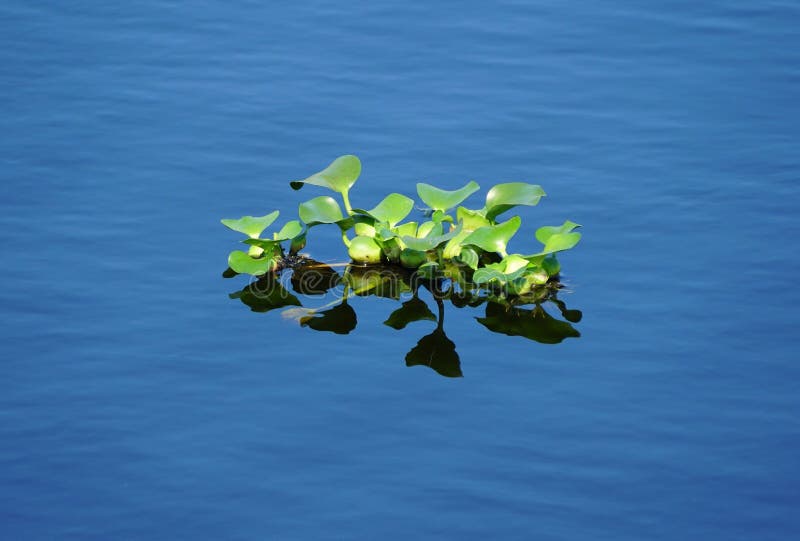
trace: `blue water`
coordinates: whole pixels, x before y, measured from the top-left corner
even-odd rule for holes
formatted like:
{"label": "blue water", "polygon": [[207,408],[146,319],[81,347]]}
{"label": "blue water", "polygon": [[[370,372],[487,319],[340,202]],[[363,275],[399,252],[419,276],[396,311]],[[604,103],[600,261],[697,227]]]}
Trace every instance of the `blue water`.
{"label": "blue water", "polygon": [[[428,4],[307,2],[284,6],[261,2],[6,2],[0,4],[0,315],[0,538],[9,540],[426,539],[790,540],[800,536],[800,367],[797,362],[800,171],[800,5],[789,0],[682,2],[447,2]],[[357,299],[358,328],[347,336],[310,331],[272,312],[259,314],[227,296],[248,282],[219,276],[237,239],[218,219],[281,209],[288,218],[299,202],[320,192],[292,192],[286,182],[310,174],[345,152],[359,154],[365,167],[351,198],[368,207],[390,190],[412,195],[419,180],[453,189],[474,178],[485,188],[502,181],[539,182],[549,194],[526,218],[512,249],[526,250],[536,226],[570,219],[584,225],[582,244],[562,257],[568,307],[583,311],[579,337],[554,345],[491,333],[475,321],[481,311],[449,310],[445,327],[460,356],[464,378],[447,379],[422,366],[405,367],[404,354],[436,324],[422,321],[397,332],[381,324],[397,304],[380,298]],[[317,260],[340,260],[343,250],[322,231],[306,248]]]}

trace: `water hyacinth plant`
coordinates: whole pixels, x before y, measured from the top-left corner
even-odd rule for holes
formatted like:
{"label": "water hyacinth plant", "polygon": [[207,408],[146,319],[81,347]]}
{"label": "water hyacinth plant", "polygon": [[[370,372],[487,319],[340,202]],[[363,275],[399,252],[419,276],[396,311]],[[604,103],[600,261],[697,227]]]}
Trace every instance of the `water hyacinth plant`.
{"label": "water hyacinth plant", "polygon": [[280,217],[277,210],[264,216],[221,220],[224,225],[246,236],[247,251],[237,250],[229,254],[228,265],[233,272],[261,276],[290,267],[305,243],[311,229],[319,225],[338,226],[348,255],[355,264],[401,266],[430,279],[447,278],[463,286],[476,287],[509,297],[529,295],[534,289],[556,280],[560,271],[557,253],[573,248],[580,241],[579,224],[567,220],[561,225],[539,227],[534,237],[542,245],[528,253],[508,253],[508,244],[522,224],[520,216],[503,217],[515,207],[537,205],[545,193],[539,185],[522,182],[501,183],[489,188],[481,208],[470,208],[461,205],[481,187],[473,180],[456,190],[445,190],[426,183],[417,183],[417,194],[427,210],[419,220],[407,219],[417,205],[413,199],[398,193],[391,193],[371,208],[351,205],[349,192],[361,174],[361,162],[355,155],[346,155],[338,158],[324,169],[302,180],[290,182],[292,189],[299,190],[306,185],[328,189],[339,195],[342,205],[330,195],[320,195],[299,204],[297,220],[290,220],[270,234],[263,234]]}

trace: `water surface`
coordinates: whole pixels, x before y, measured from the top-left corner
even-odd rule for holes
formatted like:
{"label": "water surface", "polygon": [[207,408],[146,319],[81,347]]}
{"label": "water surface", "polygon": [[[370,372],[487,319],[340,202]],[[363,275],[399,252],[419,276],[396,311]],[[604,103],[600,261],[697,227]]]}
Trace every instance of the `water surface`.
{"label": "water surface", "polygon": [[[799,396],[796,358],[799,176],[800,7],[794,2],[531,2],[345,5],[318,1],[282,7],[256,2],[34,4],[11,0],[0,6],[0,225],[4,264],[0,273],[0,529],[8,539],[665,539],[795,539],[800,529]],[[287,184],[345,153],[359,154],[365,166],[352,200],[368,208],[390,190],[413,196],[416,181],[454,188],[473,178],[486,188],[499,181],[539,182],[549,195],[529,213],[512,249],[526,250],[536,226],[570,219],[584,225],[584,240],[562,259],[568,304],[583,311],[579,338],[552,345],[490,333],[466,309],[448,312],[446,328],[461,357],[464,378],[446,379],[423,366],[405,367],[407,349],[436,323],[423,321],[398,332],[383,325],[392,302],[371,298],[357,300],[359,327],[348,336],[313,332],[273,313],[257,314],[227,296],[247,283],[219,277],[236,239],[218,219],[281,209],[287,218],[312,191],[292,192]],[[342,260],[335,237],[322,232],[306,249],[318,260]]]}

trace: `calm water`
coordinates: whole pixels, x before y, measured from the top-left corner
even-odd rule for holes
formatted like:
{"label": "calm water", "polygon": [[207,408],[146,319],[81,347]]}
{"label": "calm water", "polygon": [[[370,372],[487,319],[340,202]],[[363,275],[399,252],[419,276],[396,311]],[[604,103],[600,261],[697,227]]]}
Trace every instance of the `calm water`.
{"label": "calm water", "polygon": [[[12,540],[89,539],[430,539],[789,540],[800,535],[800,385],[796,354],[800,180],[800,5],[792,1],[470,3],[348,5],[326,1],[280,8],[261,2],[47,2],[6,1],[0,7],[0,238],[4,261],[0,273],[0,538]],[[248,282],[219,276],[237,239],[218,219],[281,209],[289,217],[299,202],[320,192],[289,190],[286,182],[317,170],[344,152],[361,156],[365,172],[351,196],[368,207],[390,189],[413,195],[418,180],[455,188],[473,177],[483,185],[519,180],[541,183],[549,197],[524,215],[527,228],[511,247],[524,250],[534,226],[571,219],[584,225],[583,244],[563,257],[568,307],[582,310],[581,337],[554,346],[491,333],[475,321],[482,311],[449,310],[445,327],[459,352],[464,378],[446,379],[424,367],[405,367],[405,353],[436,324],[422,321],[397,332],[382,324],[397,303],[373,298],[357,300],[358,326],[350,336],[313,332],[273,313],[257,314],[227,296]],[[306,250],[320,260],[341,260],[342,250],[322,232]]]}

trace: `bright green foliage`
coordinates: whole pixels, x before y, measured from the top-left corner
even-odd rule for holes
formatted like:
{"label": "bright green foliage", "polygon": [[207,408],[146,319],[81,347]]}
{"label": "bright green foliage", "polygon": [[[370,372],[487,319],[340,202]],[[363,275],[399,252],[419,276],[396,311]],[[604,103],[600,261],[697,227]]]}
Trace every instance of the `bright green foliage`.
{"label": "bright green foliage", "polygon": [[299,190],[305,184],[309,184],[328,188],[339,193],[345,193],[351,188],[361,173],[361,162],[355,155],[345,155],[336,159],[324,169],[302,180],[290,182],[292,189]]}
{"label": "bright green foliage", "polygon": [[459,189],[451,191],[444,190],[425,183],[417,183],[417,191],[421,200],[433,210],[445,211],[458,205],[481,187],[474,181],[471,181]]}
{"label": "bright green foliage", "polygon": [[541,227],[537,230],[535,235],[537,239],[544,244],[546,244],[551,236],[558,234],[563,234],[572,232],[575,229],[582,226],[568,220],[560,226],[545,226]]}
{"label": "bright green foliage", "polygon": [[273,234],[273,240],[278,241],[290,240],[300,235],[303,231],[303,227],[299,220],[293,220],[286,223],[281,229],[281,230]]}
{"label": "bright green foliage", "polygon": [[504,256],[506,255],[506,248],[509,241],[521,225],[521,220],[517,215],[503,223],[479,228],[466,237],[463,242],[464,245],[473,245],[487,252],[495,252]]}
{"label": "bright green foliage", "polygon": [[350,243],[348,249],[348,253],[353,260],[359,263],[374,264],[381,262],[381,249],[374,239],[366,236],[356,236]]}
{"label": "bright green foliage", "polygon": [[[516,206],[535,206],[545,194],[540,186],[521,182],[497,184],[488,191],[483,209],[472,209],[459,205],[480,188],[474,180],[456,190],[446,190],[424,183],[417,184],[417,193],[424,204],[431,209],[427,222],[406,221],[416,206],[414,200],[399,193],[390,193],[372,209],[351,208],[348,194],[361,172],[361,164],[356,156],[340,156],[327,167],[303,180],[291,182],[292,188],[299,189],[306,184],[324,187],[341,194],[345,209],[331,196],[319,196],[299,204],[298,219],[285,223],[281,229],[261,239],[262,233],[278,218],[278,211],[261,217],[246,216],[237,220],[221,220],[224,225],[247,236],[244,242],[250,246],[249,253],[234,251],[229,258],[230,269],[236,273],[262,275],[292,264],[285,253],[295,254],[305,246],[309,230],[320,224],[335,224],[341,229],[342,239],[352,260],[362,265],[384,263],[414,270],[416,275],[426,280],[451,282],[467,288],[475,286],[489,290],[494,295],[529,296],[559,275],[562,267],[554,254],[574,247],[581,238],[577,223],[566,221],[561,226],[545,226],[536,230],[536,239],[544,245],[540,251],[529,255],[508,254],[508,244],[521,226],[521,218],[515,215],[498,224],[497,217]],[[446,213],[456,207],[454,215]]]}
{"label": "bright green foliage", "polygon": [[229,267],[236,272],[242,274],[249,274],[257,276],[265,274],[277,267],[277,263],[274,259],[265,257],[259,258],[253,258],[246,253],[241,251],[234,251],[229,254],[228,261]]}
{"label": "bright green foliage", "polygon": [[534,206],[538,203],[542,196],[546,195],[540,186],[521,182],[514,182],[495,185],[487,194],[484,211],[487,218],[493,220],[500,214],[518,205]]}
{"label": "bright green foliage", "polygon": [[356,209],[355,211],[369,216],[380,222],[388,223],[389,227],[393,227],[410,213],[414,206],[413,200],[401,194],[395,193],[391,193],[375,207],[371,210],[367,211]]}
{"label": "bright green foliage", "polygon": [[336,223],[344,218],[341,209],[338,204],[332,197],[326,196],[320,196],[300,204],[298,211],[300,219],[309,226],[324,224]]}
{"label": "bright green foliage", "polygon": [[279,211],[275,211],[262,217],[244,216],[238,219],[222,219],[221,223],[230,229],[244,234],[251,238],[256,238],[279,217]]}

